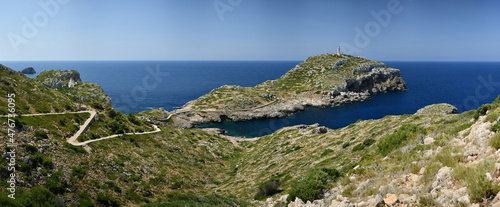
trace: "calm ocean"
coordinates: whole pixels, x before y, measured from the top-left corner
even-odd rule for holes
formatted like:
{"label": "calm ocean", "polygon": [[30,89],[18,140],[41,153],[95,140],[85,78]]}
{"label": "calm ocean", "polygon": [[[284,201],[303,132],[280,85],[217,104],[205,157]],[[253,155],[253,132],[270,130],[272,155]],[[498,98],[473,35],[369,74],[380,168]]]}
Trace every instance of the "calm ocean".
{"label": "calm ocean", "polygon": [[[15,70],[20,70],[27,67],[34,67],[37,72],[54,69],[79,70],[82,81],[98,83],[112,99],[113,107],[125,113],[135,113],[146,110],[162,107],[169,111],[203,95],[224,84],[235,84],[245,86],[253,86],[266,80],[278,78],[301,61],[27,61],[7,61],[1,63]],[[409,90],[401,92],[393,92],[374,95],[372,99],[364,102],[331,108],[309,108],[305,111],[297,113],[284,119],[255,121],[239,123],[227,123],[215,124],[208,126],[223,128],[230,134],[238,136],[252,137],[265,135],[285,126],[316,123],[332,128],[337,128],[346,126],[360,119],[375,119],[390,115],[413,114],[420,108],[430,104],[446,102],[455,105],[462,112],[468,110],[475,109],[483,104],[491,102],[500,94],[500,62],[411,62],[383,61],[389,66],[400,70]]]}

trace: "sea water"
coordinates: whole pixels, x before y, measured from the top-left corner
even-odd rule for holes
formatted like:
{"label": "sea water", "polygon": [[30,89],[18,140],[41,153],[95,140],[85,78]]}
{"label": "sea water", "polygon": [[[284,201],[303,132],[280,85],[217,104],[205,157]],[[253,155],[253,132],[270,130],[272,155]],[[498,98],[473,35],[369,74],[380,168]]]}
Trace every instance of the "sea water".
{"label": "sea water", "polygon": [[[111,98],[113,107],[125,113],[137,113],[141,111],[162,107],[168,111],[172,111],[176,108],[209,92],[213,89],[226,84],[230,85],[253,86],[265,81],[278,78],[296,65],[302,61],[21,61],[9,61],[1,63],[15,70],[21,70],[27,67],[34,67],[38,73],[45,70],[60,69],[67,70],[71,69],[80,71],[82,81],[98,83]],[[253,137],[267,135],[282,127],[300,124],[312,124],[316,123],[332,128],[343,127],[355,122],[359,119],[377,119],[389,115],[413,114],[419,109],[429,104],[442,103],[449,103],[455,105],[460,112],[475,109],[483,104],[492,102],[500,93],[500,62],[428,62],[384,61],[388,66],[402,70],[401,74],[407,85],[409,90],[379,94],[375,95],[368,101],[330,108],[309,108],[283,119],[264,120],[236,123],[229,122],[200,126],[201,127],[216,127],[225,129],[228,134],[245,137]],[[34,78],[36,75],[27,75]]]}

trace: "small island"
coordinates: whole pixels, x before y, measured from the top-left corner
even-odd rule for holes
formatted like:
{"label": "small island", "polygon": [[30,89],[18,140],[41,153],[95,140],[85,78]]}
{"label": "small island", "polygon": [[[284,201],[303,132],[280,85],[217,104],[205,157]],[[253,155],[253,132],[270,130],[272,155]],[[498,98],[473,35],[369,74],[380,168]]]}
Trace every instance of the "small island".
{"label": "small island", "polygon": [[236,85],[224,85],[195,100],[189,102],[170,113],[175,126],[189,128],[202,124],[216,123],[226,121],[240,122],[261,119],[283,118],[296,112],[301,111],[310,106],[315,107],[332,107],[371,99],[371,94],[407,90],[406,84],[402,78],[399,70],[389,67],[381,62],[370,60],[362,57],[343,54],[339,52],[324,54],[310,57],[305,60],[276,80],[268,80],[254,87],[243,87]]}
{"label": "small island", "polygon": [[36,74],[36,72],[34,68],[32,67],[28,67],[24,69],[21,71],[23,74]]}

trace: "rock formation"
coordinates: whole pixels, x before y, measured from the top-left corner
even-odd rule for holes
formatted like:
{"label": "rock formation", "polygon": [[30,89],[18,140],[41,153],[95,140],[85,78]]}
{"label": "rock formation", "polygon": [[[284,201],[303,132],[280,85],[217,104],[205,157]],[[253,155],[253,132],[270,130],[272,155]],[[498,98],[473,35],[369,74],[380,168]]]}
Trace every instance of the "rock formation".
{"label": "rock formation", "polygon": [[76,101],[87,102],[92,102],[99,103],[103,105],[111,105],[111,98],[103,92],[104,91],[100,85],[95,83],[82,82],[79,72],[74,70],[52,70],[48,71],[44,71],[34,78],[35,82],[53,89],[66,88],[70,90],[64,89],[64,93],[72,98]]}
{"label": "rock formation", "polygon": [[24,69],[21,71],[23,74],[35,74],[36,72],[34,68],[33,67],[29,67]]}
{"label": "rock formation", "polygon": [[444,103],[440,103],[442,104],[438,104],[430,105],[418,110],[415,114],[418,115],[428,114],[429,115],[448,114],[456,114],[457,112],[457,108],[454,106],[450,104]]}
{"label": "rock formation", "polygon": [[363,101],[371,98],[371,94],[393,91],[407,90],[407,86],[402,78],[399,70],[391,68],[382,63],[348,55],[336,55],[326,54],[311,57],[288,72],[279,79],[267,81],[254,87],[224,86],[213,90],[208,94],[187,103],[173,112],[174,126],[191,128],[197,125],[226,121],[238,122],[261,119],[281,118],[302,110],[309,106],[316,107],[331,107]]}

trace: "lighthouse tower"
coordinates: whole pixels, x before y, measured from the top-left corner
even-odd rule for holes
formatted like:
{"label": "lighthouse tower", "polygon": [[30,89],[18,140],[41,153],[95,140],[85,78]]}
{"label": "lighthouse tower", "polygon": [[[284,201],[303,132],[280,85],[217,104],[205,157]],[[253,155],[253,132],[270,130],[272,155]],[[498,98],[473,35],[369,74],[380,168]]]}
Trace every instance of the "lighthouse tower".
{"label": "lighthouse tower", "polygon": [[342,54],[340,52],[340,46],[338,46],[337,52],[337,56],[338,55]]}

